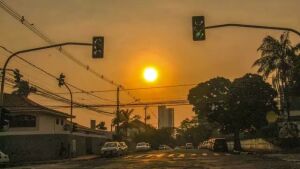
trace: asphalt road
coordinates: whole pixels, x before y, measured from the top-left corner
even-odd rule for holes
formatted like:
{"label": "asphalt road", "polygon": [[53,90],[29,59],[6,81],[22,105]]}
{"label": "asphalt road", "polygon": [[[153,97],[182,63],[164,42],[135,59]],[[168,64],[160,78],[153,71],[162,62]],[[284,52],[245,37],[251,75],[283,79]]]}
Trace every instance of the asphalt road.
{"label": "asphalt road", "polygon": [[72,168],[77,169],[87,168],[98,169],[156,169],[160,168],[169,169],[300,169],[300,163],[296,161],[293,162],[280,159],[280,158],[265,156],[267,155],[255,155],[251,154],[235,155],[227,153],[217,153],[206,150],[182,150],[176,151],[170,150],[172,151],[153,151],[142,153],[136,153],[125,156],[112,158],[98,158],[90,160],[76,161],[70,161],[53,164],[43,164],[30,166],[16,167],[14,168],[39,169],[68,169]]}

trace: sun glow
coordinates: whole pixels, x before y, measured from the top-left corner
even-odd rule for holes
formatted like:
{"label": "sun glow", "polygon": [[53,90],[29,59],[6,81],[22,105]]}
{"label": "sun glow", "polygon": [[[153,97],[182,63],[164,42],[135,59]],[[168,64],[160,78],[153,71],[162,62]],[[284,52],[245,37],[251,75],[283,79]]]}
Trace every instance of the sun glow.
{"label": "sun glow", "polygon": [[154,82],[157,78],[158,74],[156,69],[152,67],[148,67],[144,69],[144,79],[148,82]]}

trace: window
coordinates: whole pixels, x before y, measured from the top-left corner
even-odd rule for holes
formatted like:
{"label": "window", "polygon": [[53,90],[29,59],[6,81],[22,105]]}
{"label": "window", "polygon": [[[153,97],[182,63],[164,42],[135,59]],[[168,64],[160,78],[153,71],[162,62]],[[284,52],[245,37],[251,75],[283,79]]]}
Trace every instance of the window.
{"label": "window", "polygon": [[56,125],[59,125],[59,118],[56,118]]}
{"label": "window", "polygon": [[36,117],[32,115],[14,115],[16,116],[11,116],[11,118],[9,122],[10,127],[36,127]]}
{"label": "window", "polygon": [[61,119],[61,125],[64,125],[64,119]]}

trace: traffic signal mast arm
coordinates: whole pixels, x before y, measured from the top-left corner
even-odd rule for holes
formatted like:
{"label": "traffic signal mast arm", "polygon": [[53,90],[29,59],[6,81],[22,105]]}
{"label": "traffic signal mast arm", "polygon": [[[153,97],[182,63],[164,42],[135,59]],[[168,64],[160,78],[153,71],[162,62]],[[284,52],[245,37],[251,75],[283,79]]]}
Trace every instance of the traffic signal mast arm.
{"label": "traffic signal mast arm", "polygon": [[2,114],[4,103],[4,87],[5,81],[6,69],[8,64],[11,59],[19,54],[35,51],[46,49],[58,47],[70,45],[85,46],[92,46],[92,44],[90,43],[85,43],[69,42],[65,42],[67,43],[63,43],[51,45],[35,48],[23,50],[16,52],[9,56],[6,60],[2,70],[2,79],[1,83],[0,104],[0,119]]}
{"label": "traffic signal mast arm", "polygon": [[290,28],[280,27],[266,26],[256,25],[240,24],[219,24],[221,25],[206,26],[205,29],[211,29],[225,27],[243,27],[247,28],[264,29],[281,30],[286,31],[290,31],[298,35],[299,36],[300,36],[300,32],[294,29]]}

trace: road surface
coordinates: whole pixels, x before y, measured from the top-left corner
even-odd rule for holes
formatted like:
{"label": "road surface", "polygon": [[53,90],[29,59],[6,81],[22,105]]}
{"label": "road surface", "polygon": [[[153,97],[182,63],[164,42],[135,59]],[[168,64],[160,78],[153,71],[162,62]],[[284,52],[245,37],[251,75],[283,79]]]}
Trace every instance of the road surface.
{"label": "road surface", "polygon": [[84,168],[99,169],[158,169],[162,168],[169,169],[300,169],[300,161],[289,161],[283,160],[279,158],[262,155],[245,154],[241,155],[235,155],[227,153],[217,153],[206,150],[180,150],[176,151],[170,150],[172,151],[154,151],[139,153],[130,154],[126,156],[111,158],[98,158],[90,160],[70,161],[52,164],[45,164],[17,167],[13,167],[17,169],[21,168],[32,169],[72,169],[80,169]]}

